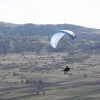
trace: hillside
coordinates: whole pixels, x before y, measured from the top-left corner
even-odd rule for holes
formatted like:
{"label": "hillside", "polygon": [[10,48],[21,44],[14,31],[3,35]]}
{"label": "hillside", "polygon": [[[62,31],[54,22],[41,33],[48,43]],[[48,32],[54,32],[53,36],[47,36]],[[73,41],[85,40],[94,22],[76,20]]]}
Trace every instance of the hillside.
{"label": "hillside", "polygon": [[4,36],[8,36],[12,35],[16,36],[14,35],[26,36],[41,35],[45,35],[49,36],[53,34],[55,31],[63,29],[70,30],[74,31],[76,34],[86,33],[90,34],[94,33],[98,33],[96,34],[100,33],[100,30],[98,29],[88,28],[80,26],[68,24],[55,24],[57,25],[49,24],[40,24],[40,25],[28,23],[29,24],[16,24],[8,23],[0,22],[0,34]]}
{"label": "hillside", "polygon": [[[89,54],[94,53],[98,54],[100,51],[100,45],[99,47],[100,41],[99,42],[100,36],[100,29],[87,28],[85,27],[75,25],[67,24],[60,24],[54,25],[50,24],[44,25],[37,25],[29,23],[30,24],[16,24],[0,22],[0,39],[1,37],[0,44],[0,54],[13,53],[17,53],[28,52],[33,51],[31,52],[36,52],[38,54],[42,54],[40,53],[46,54],[44,53],[59,52],[67,52],[72,55],[82,53],[87,53]],[[77,37],[77,41],[75,42],[71,41],[71,39],[66,36],[61,39],[60,43],[58,45],[57,49],[55,49],[51,48],[49,41],[50,41],[50,38],[54,32],[62,29],[71,30],[75,33]]]}

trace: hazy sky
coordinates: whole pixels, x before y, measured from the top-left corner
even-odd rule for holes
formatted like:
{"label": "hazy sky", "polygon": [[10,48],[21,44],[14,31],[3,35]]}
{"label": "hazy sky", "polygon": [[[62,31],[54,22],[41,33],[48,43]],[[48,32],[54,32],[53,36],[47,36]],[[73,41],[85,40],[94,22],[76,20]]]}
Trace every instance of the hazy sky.
{"label": "hazy sky", "polygon": [[0,0],[0,21],[13,23],[20,24],[30,23],[39,24],[61,24],[65,23],[68,24],[72,24],[79,25],[92,28],[99,28],[100,30],[100,0]]}

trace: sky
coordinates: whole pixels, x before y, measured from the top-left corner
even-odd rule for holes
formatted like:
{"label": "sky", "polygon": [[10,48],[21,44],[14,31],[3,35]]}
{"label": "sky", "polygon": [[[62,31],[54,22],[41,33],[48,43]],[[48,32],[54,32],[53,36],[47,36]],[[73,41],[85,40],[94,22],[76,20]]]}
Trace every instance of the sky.
{"label": "sky", "polygon": [[71,24],[83,26],[90,28],[95,28],[100,29],[100,0],[0,0],[0,21],[5,22],[17,24],[24,24],[28,23],[39,24]]}

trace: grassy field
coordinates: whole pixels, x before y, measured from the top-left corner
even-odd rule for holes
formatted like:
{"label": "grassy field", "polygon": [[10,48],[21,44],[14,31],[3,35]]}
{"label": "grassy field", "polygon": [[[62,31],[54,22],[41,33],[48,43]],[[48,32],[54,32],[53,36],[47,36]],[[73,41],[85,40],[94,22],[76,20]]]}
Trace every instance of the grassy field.
{"label": "grassy field", "polygon": [[[62,59],[62,56],[68,56],[68,54],[66,53],[58,53],[47,55],[37,55],[34,53],[25,53],[23,54],[13,54],[1,55],[0,58],[0,100],[100,100],[100,64],[99,66],[100,59],[99,55],[93,55],[84,60],[78,61],[71,63],[66,63],[66,61]],[[66,74],[63,73],[62,70],[66,65],[70,66],[71,70]],[[26,85],[26,80],[32,81],[33,82],[35,80],[37,83],[28,83]],[[73,59],[76,58],[83,57],[78,55],[79,56],[74,56]],[[38,82],[40,80],[44,83],[40,84]]]}

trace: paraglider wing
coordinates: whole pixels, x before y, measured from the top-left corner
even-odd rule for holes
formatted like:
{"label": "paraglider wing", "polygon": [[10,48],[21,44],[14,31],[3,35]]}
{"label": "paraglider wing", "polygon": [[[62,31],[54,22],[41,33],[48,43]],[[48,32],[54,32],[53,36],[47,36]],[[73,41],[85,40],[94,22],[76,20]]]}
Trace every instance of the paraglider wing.
{"label": "paraglider wing", "polygon": [[59,41],[65,34],[66,33],[62,33],[60,32],[55,34],[54,34],[51,39],[51,45],[53,48],[57,48],[56,47]]}
{"label": "paraglider wing", "polygon": [[72,38],[74,40],[76,40],[76,36],[75,35],[72,31],[66,30],[60,30],[54,33],[54,34],[51,38],[50,42],[52,47],[55,48],[56,48],[57,45],[60,39],[66,34]]}

